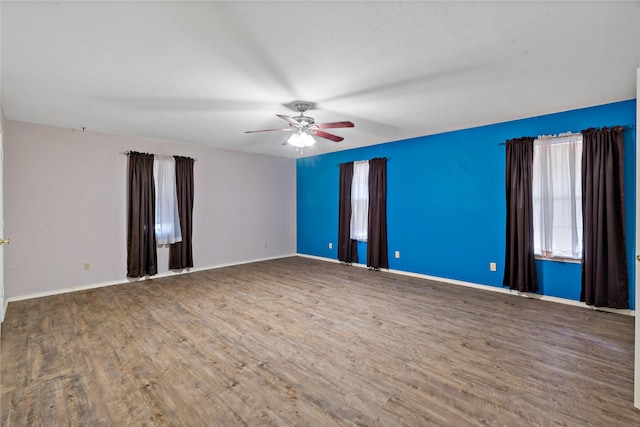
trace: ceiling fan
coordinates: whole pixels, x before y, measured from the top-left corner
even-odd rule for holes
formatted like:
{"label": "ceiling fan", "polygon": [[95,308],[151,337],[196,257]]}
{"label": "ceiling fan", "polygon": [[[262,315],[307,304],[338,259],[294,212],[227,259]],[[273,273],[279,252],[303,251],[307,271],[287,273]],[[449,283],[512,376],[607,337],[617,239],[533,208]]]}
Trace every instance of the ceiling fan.
{"label": "ceiling fan", "polygon": [[276,114],[276,116],[288,122],[290,127],[289,128],[271,129],[251,131],[246,131],[245,133],[267,132],[274,131],[295,132],[284,144],[289,144],[299,148],[308,147],[316,143],[312,136],[313,135],[336,142],[341,142],[344,138],[330,133],[325,132],[321,129],[342,128],[354,127],[353,123],[349,121],[345,121],[325,123],[316,123],[313,117],[303,115],[306,111],[312,108],[313,104],[309,102],[295,101],[292,106],[301,114],[294,117],[284,115]]}

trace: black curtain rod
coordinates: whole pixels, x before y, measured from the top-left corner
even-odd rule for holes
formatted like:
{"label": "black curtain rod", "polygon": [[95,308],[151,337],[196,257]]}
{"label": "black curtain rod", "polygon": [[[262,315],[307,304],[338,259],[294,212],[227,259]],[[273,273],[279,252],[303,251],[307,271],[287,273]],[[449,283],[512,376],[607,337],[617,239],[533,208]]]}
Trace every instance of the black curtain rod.
{"label": "black curtain rod", "polygon": [[[175,156],[171,155],[165,155],[150,153],[147,154],[151,154],[155,156],[167,158],[171,157],[172,158]],[[124,152],[120,152],[120,154],[127,155],[128,155],[134,152],[135,151],[126,151]],[[194,161],[198,161],[198,158],[193,158]]]}
{"label": "black curtain rod", "polygon": [[[616,126],[611,126],[607,128],[615,128],[620,127],[626,130],[634,129],[637,126],[633,125],[620,125]],[[503,146],[507,144],[504,142],[496,144],[499,146]],[[570,132],[573,133],[581,133],[579,132]]]}
{"label": "black curtain rod", "polygon": [[[392,159],[389,157],[380,157],[386,159],[388,161]],[[338,167],[340,167],[341,164],[340,163],[335,165]],[[350,163],[348,162],[344,162],[343,164],[346,163]],[[371,158],[370,160],[372,160]],[[354,162],[356,162],[355,160]]]}

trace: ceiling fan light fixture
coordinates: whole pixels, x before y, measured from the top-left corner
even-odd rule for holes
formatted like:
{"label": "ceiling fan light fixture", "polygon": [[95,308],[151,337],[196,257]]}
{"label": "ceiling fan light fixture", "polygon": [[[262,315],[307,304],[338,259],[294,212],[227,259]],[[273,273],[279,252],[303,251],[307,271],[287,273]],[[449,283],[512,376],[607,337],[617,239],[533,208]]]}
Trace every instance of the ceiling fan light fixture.
{"label": "ceiling fan light fixture", "polygon": [[316,140],[307,132],[296,132],[291,135],[291,137],[286,141],[291,145],[298,148],[302,148],[309,147],[315,144]]}

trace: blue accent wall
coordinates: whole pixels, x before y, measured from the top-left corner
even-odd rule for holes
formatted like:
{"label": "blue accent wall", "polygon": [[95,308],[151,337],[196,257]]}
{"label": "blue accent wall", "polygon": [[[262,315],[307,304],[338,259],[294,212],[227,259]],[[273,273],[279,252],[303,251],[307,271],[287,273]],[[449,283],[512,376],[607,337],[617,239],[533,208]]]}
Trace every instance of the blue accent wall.
{"label": "blue accent wall", "polygon": [[[339,163],[382,157],[389,158],[387,168],[387,208],[389,265],[392,269],[493,286],[502,287],[505,251],[505,146],[499,144],[511,138],[575,131],[595,127],[636,124],[636,99],[610,104],[518,120],[305,158],[297,159],[297,253],[337,259]],[[634,309],[635,293],[635,153],[636,141],[635,128],[624,131],[625,143],[625,205],[630,308]],[[575,300],[580,300],[581,265],[537,260],[540,294]],[[366,263],[366,243],[358,245],[361,263]],[[490,261],[497,264],[497,272],[489,272]],[[394,258],[394,251],[400,251],[400,259]]]}

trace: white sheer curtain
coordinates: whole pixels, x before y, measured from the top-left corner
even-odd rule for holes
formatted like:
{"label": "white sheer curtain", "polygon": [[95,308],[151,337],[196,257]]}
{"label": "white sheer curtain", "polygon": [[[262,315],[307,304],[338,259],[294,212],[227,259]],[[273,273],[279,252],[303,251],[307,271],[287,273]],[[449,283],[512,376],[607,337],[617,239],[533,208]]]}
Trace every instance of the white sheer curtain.
{"label": "white sheer curtain", "polygon": [[354,168],[351,191],[351,198],[352,212],[350,224],[350,233],[351,239],[366,242],[367,240],[368,218],[369,191],[368,187],[369,169],[369,161],[358,161],[354,163]]}
{"label": "white sheer curtain", "polygon": [[156,197],[155,216],[155,226],[157,245],[181,242],[182,240],[177,201],[176,184],[175,161],[174,157],[160,157],[156,156],[154,159],[154,176]]}
{"label": "white sheer curtain", "polygon": [[540,136],[534,142],[533,177],[533,194],[534,248],[535,254],[547,257],[556,257],[580,259],[582,255],[582,200],[581,177],[582,135],[569,133],[551,136]]}

